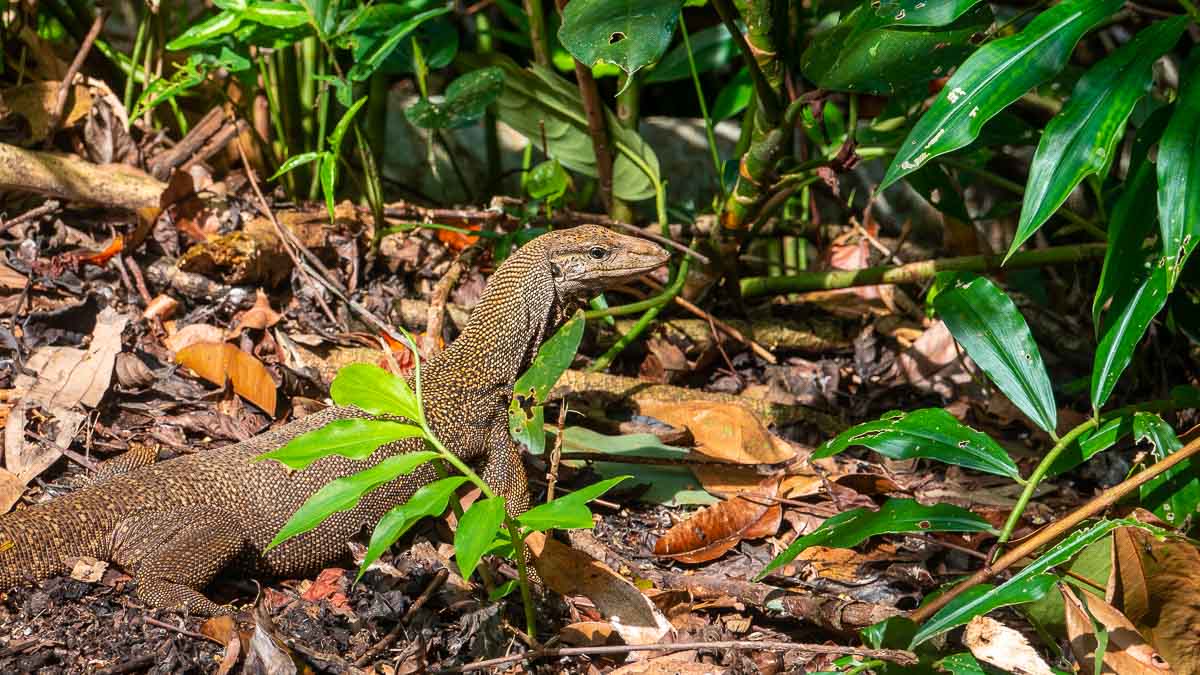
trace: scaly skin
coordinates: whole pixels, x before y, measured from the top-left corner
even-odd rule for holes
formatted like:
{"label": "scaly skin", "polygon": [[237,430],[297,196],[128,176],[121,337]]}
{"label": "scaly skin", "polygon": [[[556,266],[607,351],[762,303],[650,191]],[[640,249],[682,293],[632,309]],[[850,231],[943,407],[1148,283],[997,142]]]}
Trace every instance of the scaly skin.
{"label": "scaly skin", "polygon": [[[334,420],[368,416],[355,408],[332,407],[238,444],[145,466],[138,460],[115,466],[93,484],[39,506],[0,516],[0,589],[67,571],[66,559],[85,555],[113,562],[135,575],[138,597],[150,605],[208,615],[228,612],[200,592],[224,568],[265,576],[306,575],[345,555],[346,543],[437,476],[428,464],[367,494],[355,509],[336,514],[318,527],[266,551],[267,544],[305,500],[330,481],[357,472],[391,455],[422,449],[421,439],[407,439],[380,447],[369,460],[357,461],[335,456],[320,460],[301,471],[290,471],[274,461],[252,461],[255,457]],[[429,424],[450,450],[474,466],[515,516],[528,508],[528,487],[519,449],[508,433],[507,410],[516,378],[527,368],[540,345],[569,315],[578,301],[662,265],[669,257],[660,246],[593,226],[583,226],[542,235],[521,248],[496,271],[460,337],[445,351],[422,366],[422,398]]]}

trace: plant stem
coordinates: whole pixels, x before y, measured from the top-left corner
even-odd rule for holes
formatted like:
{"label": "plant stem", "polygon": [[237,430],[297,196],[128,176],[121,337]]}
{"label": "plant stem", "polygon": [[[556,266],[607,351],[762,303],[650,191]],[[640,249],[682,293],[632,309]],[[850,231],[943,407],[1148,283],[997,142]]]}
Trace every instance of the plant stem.
{"label": "plant stem", "polygon": [[681,9],[679,16],[679,24],[688,60],[691,76],[695,89],[701,113],[705,123],[706,136],[713,163],[717,185],[721,203],[726,200],[722,166],[716,142],[712,120],[707,105],[691,45],[688,31],[686,27],[683,14]]}
{"label": "plant stem", "polygon": [[[150,22],[150,11],[148,6],[143,8],[141,20],[139,21],[138,28],[130,57],[131,62],[135,63],[140,59],[142,52],[146,45],[147,30]],[[132,75],[132,68],[130,75],[126,80],[123,101],[126,112],[131,109],[133,101],[133,91],[135,79]]]}
{"label": "plant stem", "polygon": [[1193,19],[1193,21],[1200,22],[1200,10],[1198,10],[1197,5],[1191,0],[1179,0],[1179,2]]}
{"label": "plant stem", "polygon": [[529,20],[529,30],[535,64],[550,68],[551,62],[551,50],[549,40],[546,31],[545,13],[543,7],[542,0],[525,0],[525,6],[526,14]]}
{"label": "plant stem", "polygon": [[885,661],[878,659],[872,659],[861,663],[846,671],[844,675],[857,675],[874,668],[879,668],[887,665]]}
{"label": "plant stem", "polygon": [[712,5],[729,31],[745,62],[757,97],[758,107],[765,125],[758,125],[763,130],[778,126],[782,107],[778,93],[770,84],[748,42],[736,23],[736,11],[728,0],[712,0]]}
{"label": "plant stem", "polygon": [[911,263],[903,265],[874,267],[857,270],[843,270],[824,272],[812,272],[776,277],[749,277],[741,280],[741,291],[744,298],[799,292],[836,289],[884,284],[913,283],[931,278],[941,271],[968,271],[977,273],[1074,263],[1103,257],[1107,246],[1101,243],[1091,243],[1017,252],[1003,265],[1004,255],[982,255],[947,258]]}

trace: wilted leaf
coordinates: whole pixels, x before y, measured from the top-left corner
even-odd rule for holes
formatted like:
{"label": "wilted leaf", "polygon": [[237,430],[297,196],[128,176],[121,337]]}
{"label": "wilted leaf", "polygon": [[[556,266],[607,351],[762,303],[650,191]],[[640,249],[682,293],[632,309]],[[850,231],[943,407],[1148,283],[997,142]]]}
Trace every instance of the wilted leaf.
{"label": "wilted leaf", "polygon": [[1090,671],[1095,662],[1098,643],[1093,618],[1107,634],[1107,645],[1103,653],[1104,672],[1110,672],[1122,675],[1162,675],[1173,672],[1167,663],[1141,636],[1127,617],[1102,599],[1086,592],[1079,592],[1061,583],[1059,588],[1064,598],[1069,643],[1077,661],[1085,671]]}
{"label": "wilted leaf", "polygon": [[790,461],[795,457],[795,452],[774,442],[763,424],[753,412],[738,404],[696,400],[675,402],[669,401],[646,400],[639,402],[639,411],[673,426],[687,428],[697,443],[697,451],[707,456],[740,464],[775,464]]}
{"label": "wilted leaf", "polygon": [[276,409],[276,386],[269,373],[258,359],[232,345],[224,343],[199,343],[187,347],[177,352],[175,357],[177,362],[189,368],[203,379],[223,387],[227,381],[233,385],[233,391],[273,416]]}
{"label": "wilted leaf", "polygon": [[963,643],[978,659],[1007,672],[1028,675],[1053,675],[1053,672],[1021,633],[989,617],[977,616],[967,625],[963,638]]}
{"label": "wilted leaf", "polygon": [[669,557],[681,562],[692,563],[706,562],[720,557],[743,539],[752,539],[775,534],[780,524],[782,513],[780,505],[770,499],[776,493],[779,481],[774,479],[767,490],[768,494],[732,498],[700,510],[686,520],[679,522],[657,540],[654,550],[655,555]]}

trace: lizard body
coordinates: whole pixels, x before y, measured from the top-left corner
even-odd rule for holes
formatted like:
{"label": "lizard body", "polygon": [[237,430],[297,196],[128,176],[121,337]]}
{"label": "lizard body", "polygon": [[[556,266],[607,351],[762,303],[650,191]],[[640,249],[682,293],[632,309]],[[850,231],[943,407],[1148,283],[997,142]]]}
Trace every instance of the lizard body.
{"label": "lizard body", "polygon": [[[337,456],[326,457],[297,472],[274,462],[253,459],[333,420],[370,416],[354,407],[331,407],[240,443],[147,466],[138,461],[109,472],[90,485],[40,505],[0,517],[0,589],[66,571],[69,557],[88,556],[113,562],[135,575],[138,597],[155,607],[180,607],[198,615],[228,612],[200,592],[223,569],[236,569],[252,575],[285,576],[308,574],[345,554],[345,544],[437,475],[428,464],[365,495],[355,509],[337,513],[314,529],[266,551],[268,543],[305,500],[330,481],[357,472],[389,456],[424,448],[423,439],[405,439],[379,447],[367,461],[356,461]],[[580,300],[660,266],[669,256],[657,245],[595,226],[585,226],[544,234],[522,247],[496,270],[462,334],[450,347],[422,365],[422,400],[430,425],[450,451],[473,465],[515,516],[528,508],[528,488],[519,448],[508,435],[507,409],[514,382],[532,360],[538,348]]]}

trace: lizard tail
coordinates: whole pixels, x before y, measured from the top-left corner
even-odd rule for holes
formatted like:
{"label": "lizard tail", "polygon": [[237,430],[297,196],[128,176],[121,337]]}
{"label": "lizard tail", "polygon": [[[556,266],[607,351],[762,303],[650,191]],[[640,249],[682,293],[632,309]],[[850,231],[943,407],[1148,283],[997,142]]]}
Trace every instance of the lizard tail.
{"label": "lizard tail", "polygon": [[37,507],[0,516],[0,590],[6,590],[25,583],[68,571],[60,540],[56,535],[58,531]]}

